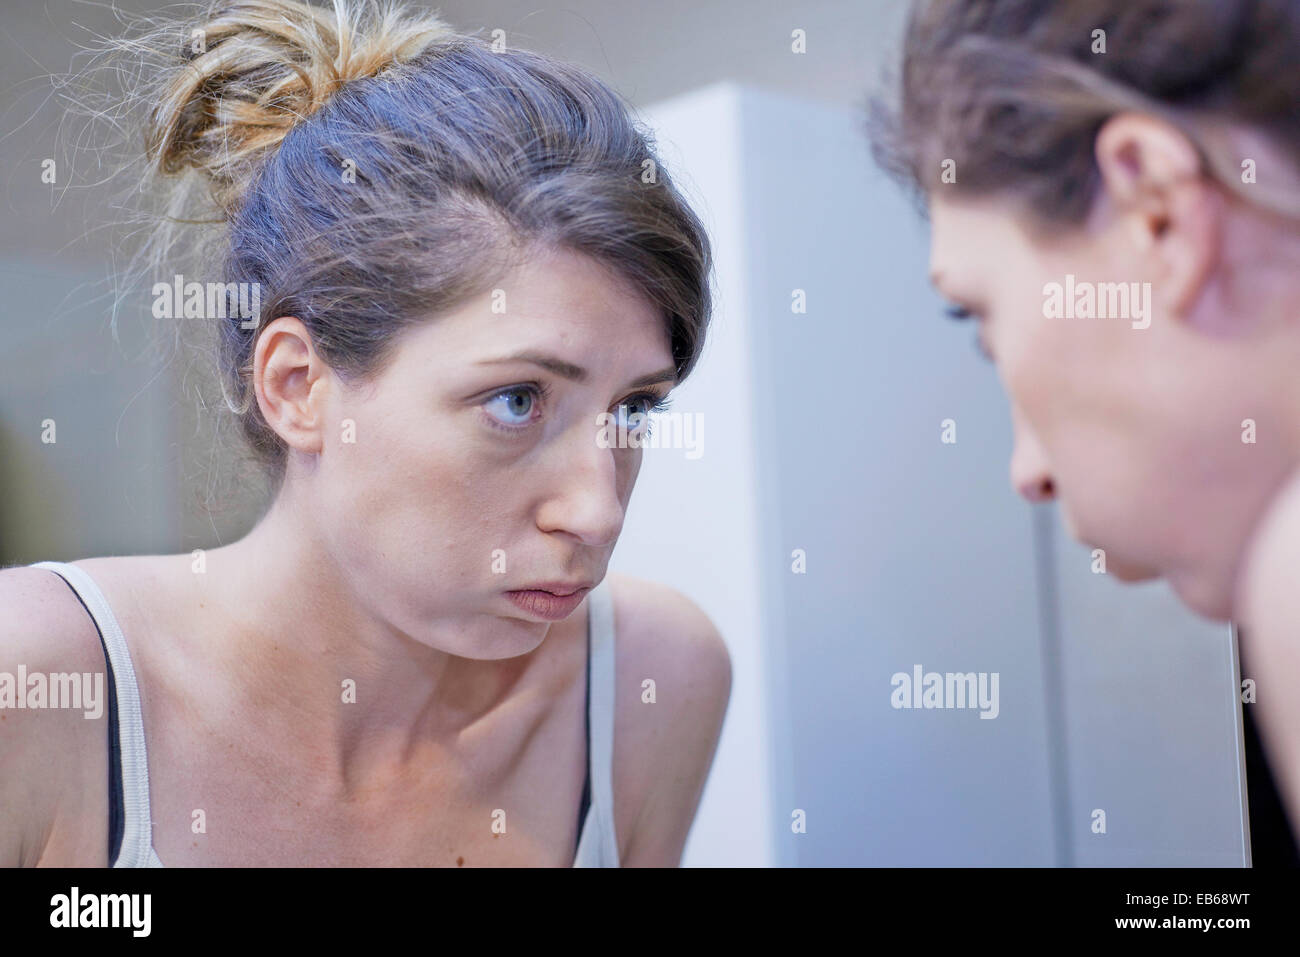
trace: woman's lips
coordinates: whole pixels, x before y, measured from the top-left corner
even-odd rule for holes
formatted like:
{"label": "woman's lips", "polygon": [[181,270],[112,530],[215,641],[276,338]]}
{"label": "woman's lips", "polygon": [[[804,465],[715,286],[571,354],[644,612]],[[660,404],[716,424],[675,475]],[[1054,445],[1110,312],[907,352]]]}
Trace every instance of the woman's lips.
{"label": "woman's lips", "polygon": [[563,596],[558,596],[550,592],[541,590],[525,590],[509,591],[505,593],[513,603],[525,611],[542,619],[554,621],[561,620],[567,617],[576,609],[591,588],[581,588],[571,594]]}

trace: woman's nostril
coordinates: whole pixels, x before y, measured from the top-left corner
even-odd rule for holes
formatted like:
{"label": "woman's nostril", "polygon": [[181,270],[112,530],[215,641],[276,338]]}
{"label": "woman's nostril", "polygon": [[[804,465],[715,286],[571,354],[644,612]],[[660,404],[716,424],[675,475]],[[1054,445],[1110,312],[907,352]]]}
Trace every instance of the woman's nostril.
{"label": "woman's nostril", "polygon": [[1017,484],[1017,491],[1027,500],[1035,503],[1049,500],[1054,497],[1054,486],[1051,478],[1043,478],[1036,480],[1029,480]]}

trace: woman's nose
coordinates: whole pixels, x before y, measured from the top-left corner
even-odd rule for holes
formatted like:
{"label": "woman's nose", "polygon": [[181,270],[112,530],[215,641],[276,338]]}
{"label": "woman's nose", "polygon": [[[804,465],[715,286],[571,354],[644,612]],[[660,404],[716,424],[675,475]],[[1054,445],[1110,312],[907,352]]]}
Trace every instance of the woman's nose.
{"label": "woman's nose", "polygon": [[1031,503],[1035,504],[1050,501],[1055,497],[1054,486],[1049,475],[1043,474],[1022,477],[1015,472],[1013,466],[1012,484],[1017,493]]}
{"label": "woman's nose", "polygon": [[1013,406],[1012,415],[1014,434],[1014,445],[1010,465],[1010,480],[1014,491],[1031,503],[1036,504],[1049,501],[1055,498],[1054,483],[1045,454],[1040,443],[1018,410]]}
{"label": "woman's nose", "polygon": [[624,519],[624,503],[620,492],[624,479],[616,463],[618,451],[599,447],[594,437],[590,438],[580,427],[573,438],[558,456],[556,487],[541,507],[537,520],[540,528],[547,532],[564,532],[585,545],[596,547],[611,547],[620,534]]}

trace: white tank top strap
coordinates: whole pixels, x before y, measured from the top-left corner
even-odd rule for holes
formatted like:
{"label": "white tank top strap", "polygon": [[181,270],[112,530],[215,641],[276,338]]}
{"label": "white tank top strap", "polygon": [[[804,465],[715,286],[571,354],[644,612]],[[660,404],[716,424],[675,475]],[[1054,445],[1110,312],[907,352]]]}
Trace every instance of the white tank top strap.
{"label": "white tank top strap", "polygon": [[118,720],[118,740],[122,773],[121,780],[124,808],[121,846],[113,867],[162,866],[152,846],[148,769],[140,698],[134,670],[123,634],[103,593],[85,571],[71,564],[49,561],[34,563],[31,567],[47,569],[61,576],[77,594],[90,614],[100,634],[112,669]]}
{"label": "white tank top strap", "polygon": [[591,803],[574,863],[574,867],[620,867],[614,813],[612,762],[615,707],[615,641],[613,601],[607,578],[589,593],[589,626],[591,639],[589,720],[590,724],[590,769],[592,788]]}

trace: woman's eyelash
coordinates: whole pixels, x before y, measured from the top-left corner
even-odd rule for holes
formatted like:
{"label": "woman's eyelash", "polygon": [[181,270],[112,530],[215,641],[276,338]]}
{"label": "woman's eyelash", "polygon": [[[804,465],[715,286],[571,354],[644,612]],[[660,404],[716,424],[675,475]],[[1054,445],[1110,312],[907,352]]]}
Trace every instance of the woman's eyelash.
{"label": "woman's eyelash", "polygon": [[[950,305],[945,308],[945,314],[952,320],[962,322],[975,318],[974,312],[964,306]],[[973,345],[980,356],[990,362],[994,361],[994,357],[987,347],[980,333],[980,329],[977,326],[973,339]]]}
{"label": "woman's eyelash", "polygon": [[631,396],[624,400],[620,405],[628,405],[633,401],[639,401],[643,400],[651,404],[644,411],[645,418],[641,421],[641,426],[645,439],[648,440],[653,430],[654,421],[650,416],[655,413],[662,412],[669,408],[672,401],[671,396],[667,395],[661,397],[654,393],[643,393]]}
{"label": "woman's eyelash", "polygon": [[647,414],[665,411],[671,406],[672,398],[668,395],[661,397],[654,393],[641,393],[636,395],[630,396],[623,400],[619,405],[630,405],[633,401],[642,400],[651,403],[645,411]]}

